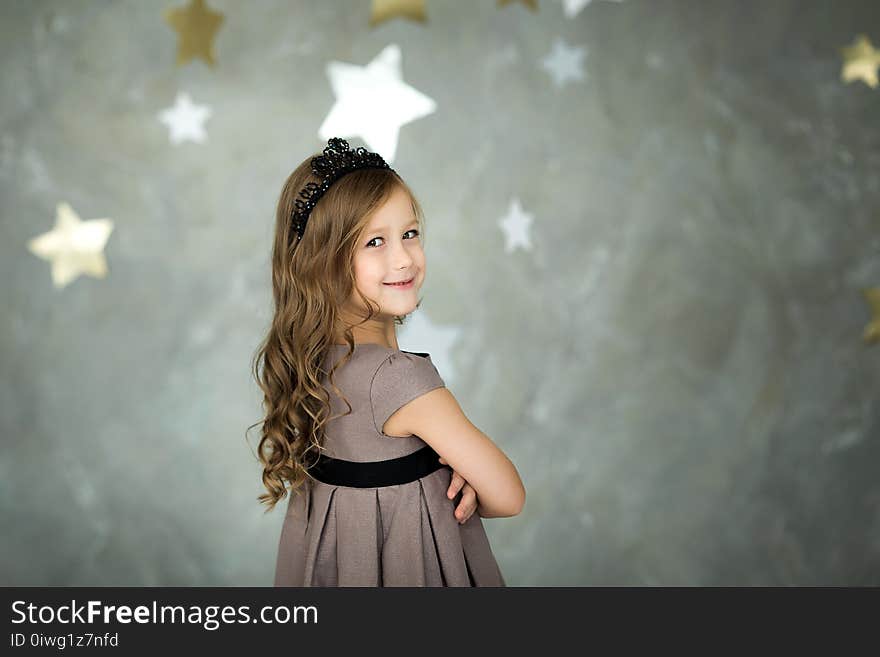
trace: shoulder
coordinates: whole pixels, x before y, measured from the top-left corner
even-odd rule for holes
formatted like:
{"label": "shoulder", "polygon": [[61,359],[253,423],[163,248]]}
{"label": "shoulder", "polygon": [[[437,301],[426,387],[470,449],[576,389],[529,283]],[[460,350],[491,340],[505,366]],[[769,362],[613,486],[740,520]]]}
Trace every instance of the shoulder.
{"label": "shoulder", "polygon": [[376,366],[371,378],[369,391],[375,425],[378,432],[382,434],[385,421],[401,407],[435,389],[445,387],[445,383],[428,354],[419,355],[404,351],[388,349]]}
{"label": "shoulder", "polygon": [[404,385],[418,383],[422,381],[440,378],[439,372],[430,358],[430,354],[418,354],[397,350],[387,350],[379,357],[372,376],[372,384],[386,385],[398,383]]}

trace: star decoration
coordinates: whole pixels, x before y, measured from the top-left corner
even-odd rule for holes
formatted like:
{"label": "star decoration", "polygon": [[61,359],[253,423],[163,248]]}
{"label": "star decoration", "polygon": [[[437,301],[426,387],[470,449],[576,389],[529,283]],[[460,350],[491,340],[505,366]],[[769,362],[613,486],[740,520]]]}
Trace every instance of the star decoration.
{"label": "star decoration", "polygon": [[863,335],[865,341],[871,343],[880,341],[880,288],[870,288],[864,291],[864,295],[871,307],[872,313],[872,317],[871,321],[865,329]]}
{"label": "star decoration", "polygon": [[[537,0],[522,0],[520,1],[534,11],[537,11],[538,7],[537,6]],[[515,0],[498,0],[498,6],[504,6]]]}
{"label": "star decoration", "polygon": [[191,0],[189,5],[184,8],[175,8],[166,10],[164,14],[165,21],[177,32],[179,37],[176,62],[178,66],[183,64],[195,57],[200,57],[213,67],[216,63],[213,48],[213,40],[224,20],[224,15],[220,12],[213,11],[205,6],[204,0]]}
{"label": "star decoration", "polygon": [[390,43],[367,66],[363,67],[331,60],[326,69],[336,101],[319,129],[319,135],[324,142],[335,136],[345,138],[360,136],[368,145],[369,149],[380,154],[390,164],[394,161],[401,126],[434,112],[436,108],[435,101],[402,81],[400,46]]}
{"label": "star decoration", "polygon": [[[567,18],[572,18],[582,11],[584,7],[591,3],[592,0],[561,0],[564,6],[564,11]],[[621,2],[624,0],[608,0],[611,1]]]}
{"label": "star decoration", "polygon": [[426,22],[425,0],[373,0],[370,21],[370,25],[374,26],[395,17],[407,18],[414,21]]}
{"label": "star decoration", "polygon": [[113,221],[108,218],[94,219],[83,222],[69,204],[62,202],[56,206],[56,224],[54,229],[28,241],[28,249],[35,255],[52,263],[51,272],[53,283],[56,288],[62,288],[74,280],[81,274],[87,274],[97,278],[105,278],[107,271],[107,265],[102,251],[114,227]]}
{"label": "star decoration", "polygon": [[533,219],[532,215],[525,213],[518,198],[514,198],[510,205],[507,215],[501,219],[499,223],[505,235],[506,240],[505,251],[512,252],[517,246],[521,246],[525,250],[531,250],[532,246],[530,239],[529,232]]}
{"label": "star decoration", "polygon": [[176,145],[186,140],[202,143],[207,139],[203,123],[212,115],[212,110],[207,106],[193,104],[188,94],[184,92],[179,92],[176,98],[175,105],[162,111],[158,115],[160,121],[169,127],[171,143]]}
{"label": "star decoration", "polygon": [[842,80],[848,83],[860,79],[872,88],[876,88],[878,84],[878,66],[880,66],[880,52],[875,49],[865,35],[859,35],[851,46],[842,48],[841,51],[844,57],[844,63],[841,74]]}
{"label": "star decoration", "polygon": [[577,47],[569,48],[561,38],[557,37],[554,43],[553,51],[542,60],[542,65],[552,76],[557,87],[561,89],[568,80],[584,80],[584,74],[582,67],[583,60],[587,53],[585,48]]}
{"label": "star decoration", "polygon": [[406,320],[406,329],[400,334],[402,348],[409,351],[429,352],[432,361],[446,382],[454,380],[453,345],[457,343],[462,333],[461,329],[437,325],[428,318],[423,311],[414,313]]}

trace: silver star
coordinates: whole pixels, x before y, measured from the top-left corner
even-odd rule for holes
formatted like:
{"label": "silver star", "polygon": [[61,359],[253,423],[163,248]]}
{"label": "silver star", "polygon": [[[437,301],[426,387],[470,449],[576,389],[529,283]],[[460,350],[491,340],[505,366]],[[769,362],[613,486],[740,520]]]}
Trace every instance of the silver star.
{"label": "silver star", "polygon": [[452,355],[453,345],[457,343],[461,334],[462,329],[438,325],[431,321],[423,312],[414,312],[406,323],[406,329],[400,334],[401,344],[410,345],[401,348],[410,351],[420,351],[429,353],[432,361],[443,378],[448,382],[455,380]]}
{"label": "silver star", "polygon": [[178,144],[188,139],[199,143],[204,142],[206,138],[204,123],[212,114],[212,110],[207,106],[194,104],[187,93],[179,92],[174,106],[166,109],[159,113],[159,120],[170,128],[170,139],[173,144]]}
{"label": "silver star", "polygon": [[524,212],[518,199],[514,198],[512,201],[507,215],[501,219],[499,223],[505,235],[506,241],[505,248],[506,252],[512,252],[517,246],[521,246],[525,250],[531,250],[532,246],[529,234],[530,227],[533,221],[533,216]]}
{"label": "silver star", "polygon": [[369,63],[363,67],[339,61],[331,61],[326,68],[336,101],[319,129],[319,135],[324,141],[335,136],[345,138],[360,136],[372,151],[379,153],[391,165],[396,153],[399,130],[403,125],[432,113],[436,108],[435,101],[404,82],[402,76],[400,46],[390,43]]}
{"label": "silver star", "polygon": [[[561,0],[564,6],[566,17],[572,18],[578,14],[585,7],[590,4],[591,0]],[[624,0],[613,0],[621,3]]]}
{"label": "silver star", "polygon": [[568,47],[562,38],[557,37],[554,43],[553,51],[543,59],[542,63],[544,68],[553,76],[556,85],[559,89],[569,80],[584,80],[584,73],[582,67],[582,62],[587,53],[585,48],[573,47]]}

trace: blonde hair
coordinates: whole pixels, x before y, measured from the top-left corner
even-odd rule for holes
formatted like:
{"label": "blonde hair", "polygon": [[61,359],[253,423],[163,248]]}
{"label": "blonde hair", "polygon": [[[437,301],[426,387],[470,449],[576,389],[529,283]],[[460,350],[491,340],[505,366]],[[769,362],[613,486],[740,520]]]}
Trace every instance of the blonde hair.
{"label": "blonde hair", "polygon": [[[260,344],[252,362],[252,373],[263,393],[263,420],[247,428],[262,425],[257,455],[263,468],[262,481],[267,491],[257,498],[269,511],[289,493],[297,494],[310,478],[307,471],[323,449],[324,428],[330,417],[330,396],[321,381],[322,375],[328,375],[330,385],[344,400],[350,413],[352,407],[335,385],[332,374],[347,361],[353,352],[353,335],[340,316],[340,308],[355,290],[367,309],[363,322],[370,320],[380,309],[355,286],[354,256],[371,214],[380,207],[398,187],[408,194],[423,237],[424,216],[420,205],[406,183],[391,169],[361,169],[350,172],[332,184],[312,210],[301,240],[297,241],[292,218],[296,197],[308,182],[322,182],[311,170],[311,160],[316,154],[307,158],[289,175],[282,188],[277,206],[271,271],[274,311],[267,334]],[[321,368],[336,335],[342,335],[350,349],[328,373]],[[395,317],[395,323],[402,324],[403,317]]]}

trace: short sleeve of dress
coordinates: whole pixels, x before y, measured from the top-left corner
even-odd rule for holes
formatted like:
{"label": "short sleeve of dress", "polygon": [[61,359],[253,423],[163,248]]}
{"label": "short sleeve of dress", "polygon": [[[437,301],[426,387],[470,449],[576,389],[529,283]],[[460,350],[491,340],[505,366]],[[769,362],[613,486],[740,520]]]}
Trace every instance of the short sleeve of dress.
{"label": "short sleeve of dress", "polygon": [[429,356],[420,356],[405,352],[395,352],[380,363],[371,381],[370,392],[370,399],[375,427],[378,433],[385,435],[382,429],[387,419],[408,402],[434,389],[445,386],[444,382]]}

